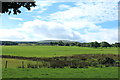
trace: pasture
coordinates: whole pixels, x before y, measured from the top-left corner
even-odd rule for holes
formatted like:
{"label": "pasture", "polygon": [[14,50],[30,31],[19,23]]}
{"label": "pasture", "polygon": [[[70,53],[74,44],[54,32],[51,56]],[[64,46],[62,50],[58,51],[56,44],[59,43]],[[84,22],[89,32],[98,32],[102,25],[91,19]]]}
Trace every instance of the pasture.
{"label": "pasture", "polygon": [[[118,52],[118,48],[91,48],[85,47],[67,46],[3,46],[2,49],[2,55],[5,55],[6,58],[2,58],[2,73],[3,73],[2,77],[5,78],[118,78],[118,68],[120,68],[116,66],[118,66],[120,62],[118,58],[117,59]],[[23,61],[24,63],[24,68],[21,68],[22,64]],[[5,68],[6,62],[7,61],[8,61],[7,68]],[[29,63],[32,67],[27,68]],[[108,61],[107,63],[102,64],[105,62]],[[107,59],[106,57],[109,57],[108,60]],[[112,63],[110,61],[112,60],[113,60]],[[46,63],[47,61],[47,65]],[[37,68],[36,66],[37,64]],[[39,65],[39,69],[38,67]],[[101,55],[102,54],[104,55]],[[49,66],[50,65],[52,66]],[[40,67],[41,66],[43,67]]]}
{"label": "pasture", "polygon": [[19,59],[15,59],[3,58],[2,61],[2,68],[5,68],[5,64],[7,60],[8,62],[7,67],[10,68],[17,68],[21,66],[22,65],[22,61],[24,61],[24,65],[26,68],[27,64],[31,64],[35,65],[37,63],[37,64],[41,64],[41,62],[36,63],[38,62],[34,61],[28,60]]}
{"label": "pasture", "polygon": [[69,68],[65,68],[61,69],[57,68],[53,69],[49,68],[45,68],[33,69],[24,68],[20,69],[15,68],[3,69],[3,78],[118,78],[118,68],[116,67],[98,68],[93,68],[89,67],[91,68],[81,68],[83,69],[79,68],[75,69]]}
{"label": "pasture", "polygon": [[84,47],[68,46],[3,46],[2,49],[2,55],[10,55],[17,56],[32,57],[48,57],[63,56],[69,56],[79,54],[118,54],[118,48],[112,48],[114,47],[110,48],[92,48]]}

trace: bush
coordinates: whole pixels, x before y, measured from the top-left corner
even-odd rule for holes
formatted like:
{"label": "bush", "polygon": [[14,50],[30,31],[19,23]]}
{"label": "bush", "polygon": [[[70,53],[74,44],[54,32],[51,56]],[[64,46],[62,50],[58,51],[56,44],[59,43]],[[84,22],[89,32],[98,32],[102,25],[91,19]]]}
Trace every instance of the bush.
{"label": "bush", "polygon": [[103,64],[114,64],[115,62],[115,60],[111,58],[107,57],[102,61],[100,62]]}

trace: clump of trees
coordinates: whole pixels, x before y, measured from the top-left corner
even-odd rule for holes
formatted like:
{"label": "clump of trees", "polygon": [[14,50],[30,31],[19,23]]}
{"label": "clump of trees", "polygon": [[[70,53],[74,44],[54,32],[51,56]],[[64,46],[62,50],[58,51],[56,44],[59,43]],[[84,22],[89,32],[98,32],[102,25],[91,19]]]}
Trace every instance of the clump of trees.
{"label": "clump of trees", "polygon": [[109,43],[104,41],[99,43],[100,42],[95,41],[95,42],[84,43],[76,42],[68,41],[70,42],[59,41],[55,42],[57,41],[51,42],[45,42],[41,43],[37,42],[21,42],[7,41],[2,41],[2,44],[0,45],[19,45],[23,44],[30,45],[45,45],[58,46],[73,46],[86,47],[96,48],[100,47],[104,48],[105,46],[105,48],[110,47],[120,47],[120,43],[116,43],[112,44]]}
{"label": "clump of trees", "polygon": [[1,45],[18,45],[18,43],[10,41],[3,41],[2,40]]}
{"label": "clump of trees", "polygon": [[108,48],[106,47],[120,47],[120,43],[110,44],[109,43],[104,41],[99,43],[97,41],[93,42],[86,43],[74,42],[64,42],[61,41],[57,42],[50,42],[50,45],[55,46],[73,46],[86,47],[91,47],[95,48],[102,47],[102,48],[104,47]]}

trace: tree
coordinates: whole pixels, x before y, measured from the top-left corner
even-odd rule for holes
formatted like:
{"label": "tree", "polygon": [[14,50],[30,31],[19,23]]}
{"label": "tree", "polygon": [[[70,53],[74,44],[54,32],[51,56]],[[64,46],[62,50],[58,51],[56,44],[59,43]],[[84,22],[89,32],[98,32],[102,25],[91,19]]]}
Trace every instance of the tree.
{"label": "tree", "polygon": [[115,60],[111,58],[107,57],[100,62],[100,63],[105,64],[114,64],[115,62]]}
{"label": "tree", "polygon": [[78,46],[81,47],[81,43],[78,43]]}
{"label": "tree", "polygon": [[65,43],[65,46],[70,46],[70,43]]}
{"label": "tree", "polygon": [[75,42],[70,42],[72,43],[69,45],[74,46],[77,44]]}
{"label": "tree", "polygon": [[101,42],[101,47],[111,47],[111,45],[107,42]]}
{"label": "tree", "polygon": [[58,44],[60,46],[64,46],[64,43],[61,41],[59,41]]}
{"label": "tree", "polygon": [[120,43],[116,43],[111,45],[114,47],[120,47]]}
{"label": "tree", "polygon": [[35,2],[2,2],[2,11],[0,11],[0,13],[8,13],[10,15],[12,12],[13,10],[13,14],[16,15],[19,13],[20,13],[22,12],[18,9],[22,7],[23,7],[27,9],[27,10],[31,10],[31,7],[35,7],[36,6]]}
{"label": "tree", "polygon": [[94,47],[94,42],[90,42],[89,45],[90,43],[90,47]]}
{"label": "tree", "polygon": [[54,45],[54,43],[52,42],[50,42],[50,45]]}
{"label": "tree", "polygon": [[95,40],[94,45],[95,48],[100,47],[100,44],[96,41]]}
{"label": "tree", "polygon": [[85,46],[86,47],[90,47],[90,43],[86,43]]}
{"label": "tree", "polygon": [[18,45],[18,43],[17,42],[7,41],[2,41],[2,45]]}
{"label": "tree", "polygon": [[88,47],[94,47],[95,48],[100,47],[100,43],[99,43],[96,41],[94,42],[89,43],[90,46]]}

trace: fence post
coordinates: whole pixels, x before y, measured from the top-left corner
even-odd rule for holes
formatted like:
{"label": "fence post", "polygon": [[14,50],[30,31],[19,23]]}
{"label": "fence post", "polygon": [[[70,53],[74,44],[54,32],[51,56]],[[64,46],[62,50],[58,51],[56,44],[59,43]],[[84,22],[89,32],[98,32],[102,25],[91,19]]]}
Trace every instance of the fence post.
{"label": "fence post", "polygon": [[24,68],[24,61],[22,61],[22,68]]}
{"label": "fence post", "polygon": [[5,64],[5,68],[7,68],[7,65],[8,61],[6,61]]}
{"label": "fence post", "polygon": [[38,61],[36,61],[36,67],[39,68],[38,65]]}

